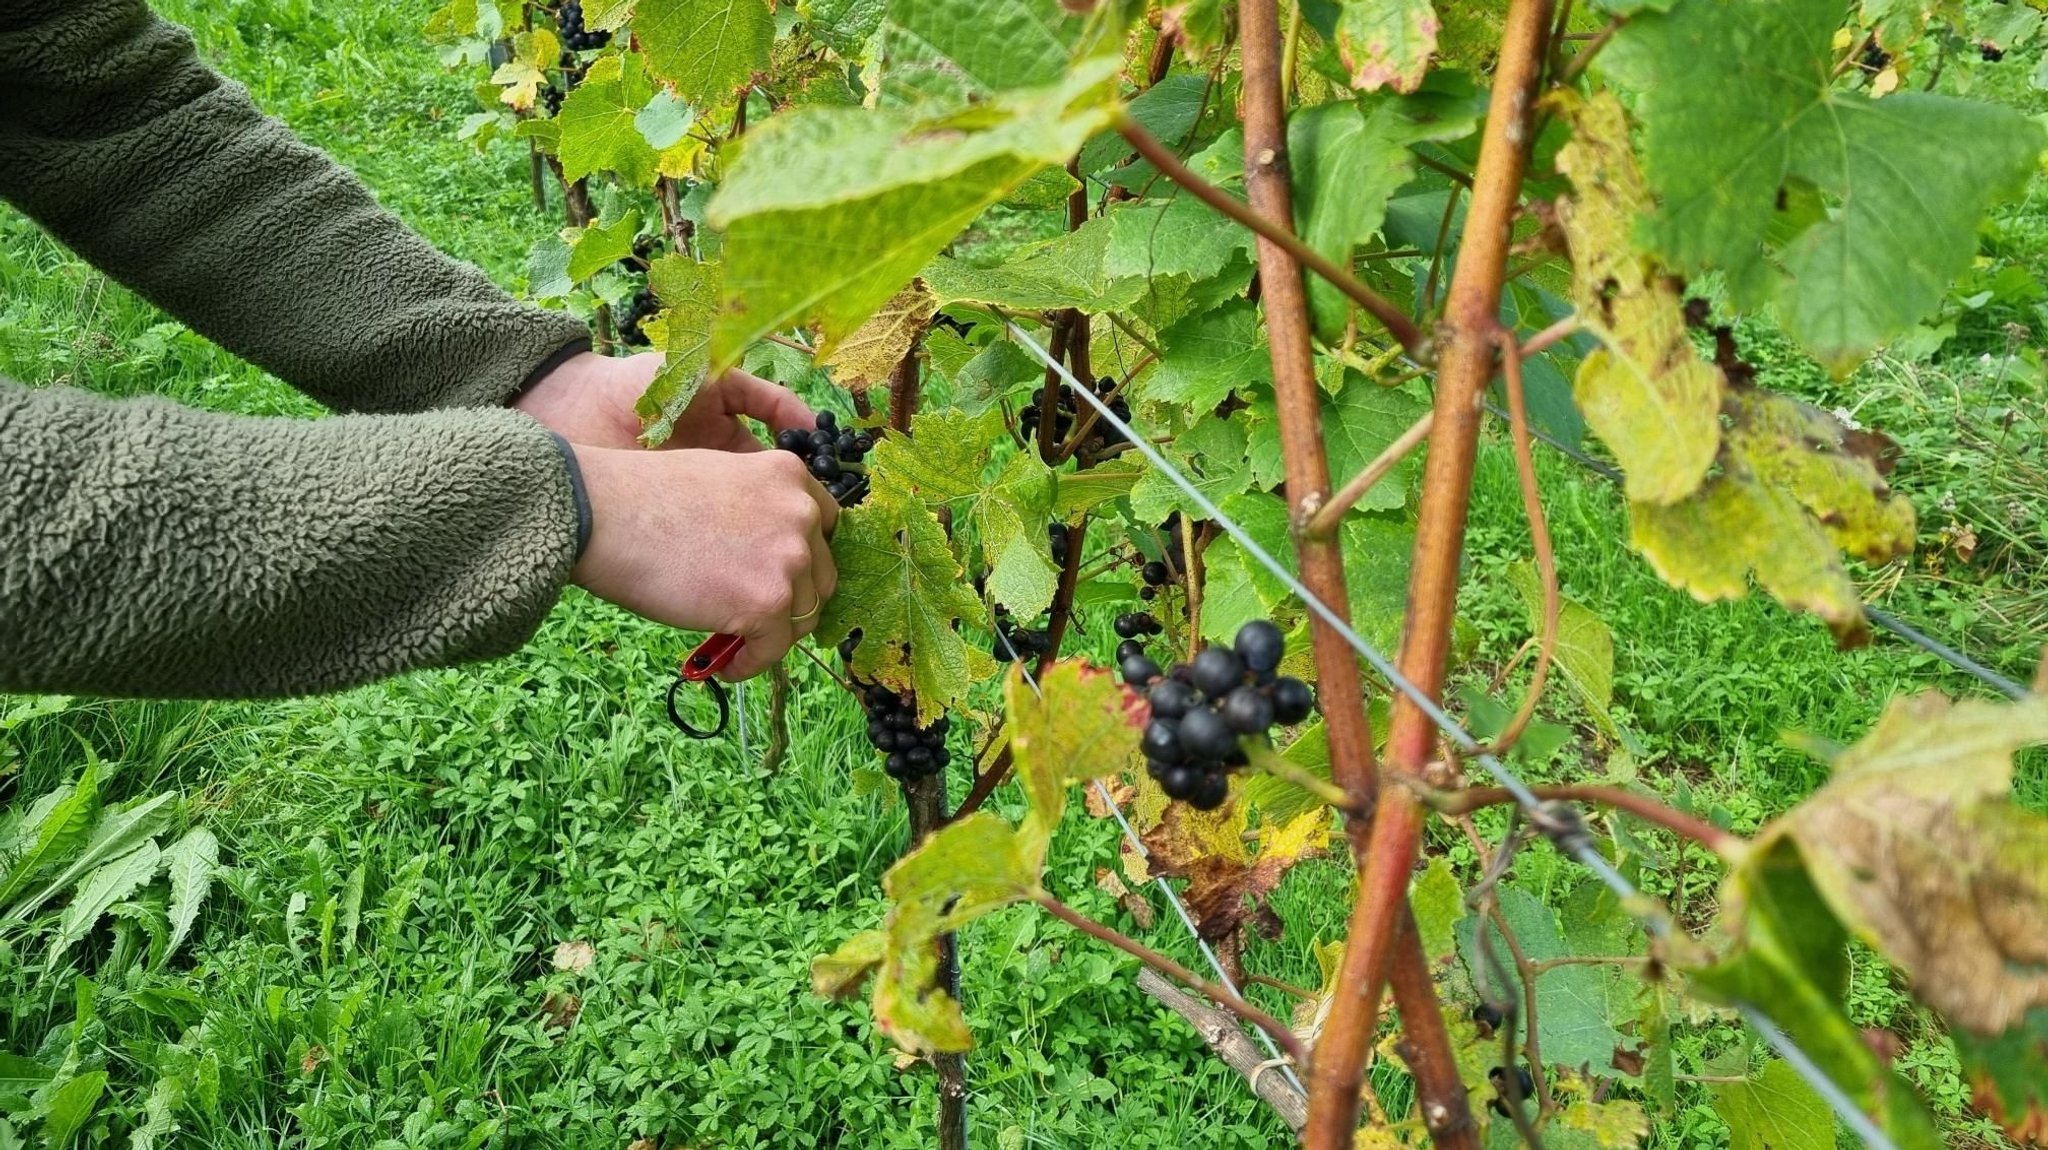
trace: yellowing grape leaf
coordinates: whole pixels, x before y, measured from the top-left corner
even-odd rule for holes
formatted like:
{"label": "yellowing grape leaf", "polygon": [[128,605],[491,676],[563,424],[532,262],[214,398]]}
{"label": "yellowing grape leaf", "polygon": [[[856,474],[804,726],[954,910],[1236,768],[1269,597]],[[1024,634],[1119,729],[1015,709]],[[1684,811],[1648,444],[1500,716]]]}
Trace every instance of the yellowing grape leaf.
{"label": "yellowing grape leaf", "polygon": [[630,186],[647,186],[653,182],[659,157],[636,126],[636,118],[654,95],[654,85],[646,76],[642,56],[630,54],[602,56],[592,63],[582,81],[565,98],[560,112],[552,121],[560,131],[556,151],[562,165],[564,178],[572,182],[599,171],[610,171]]}
{"label": "yellowing grape leaf", "polygon": [[1425,871],[1411,883],[1410,897],[1425,957],[1434,963],[1447,963],[1457,956],[1457,925],[1466,915],[1463,892],[1447,858],[1433,855]]}
{"label": "yellowing grape leaf", "polygon": [[1626,117],[1612,93],[1602,93],[1589,102],[1565,95],[1558,98],[1573,126],[1572,140],[1558,153],[1558,168],[1572,178],[1575,192],[1557,208],[1573,257],[1573,298],[1581,321],[1605,346],[1585,358],[1578,373],[1574,394],[1589,426],[1603,439],[1624,469],[1627,497],[1639,503],[1670,504],[1699,489],[1720,445],[1718,417],[1723,387],[1720,371],[1697,357],[1688,338],[1676,287],[1649,256],[1635,246],[1633,235],[1638,218],[1654,206],[1629,149]]}
{"label": "yellowing grape leaf", "polygon": [[750,134],[708,209],[711,224],[725,230],[726,306],[714,331],[713,362],[718,369],[736,362],[754,340],[793,321],[815,322],[824,354],[888,300],[977,215],[1043,167],[1061,164],[1109,119],[1113,63],[1083,68],[1053,88],[1010,94],[958,112],[939,116],[910,107],[875,110],[811,107],[771,119]]}
{"label": "yellowing grape leaf", "polygon": [[912,280],[829,354],[819,359],[819,365],[829,368],[834,382],[859,394],[878,384],[886,384],[891,374],[915,345],[938,307],[921,280]]}
{"label": "yellowing grape leaf", "polygon": [[1631,503],[1631,541],[1665,581],[1688,590],[1703,602],[1746,595],[1749,574],[1786,606],[1820,615],[1844,647],[1861,641],[1868,632],[1856,588],[1841,565],[1838,547],[1876,564],[1907,554],[1914,540],[1915,520],[1910,501],[1892,494],[1871,460],[1853,451],[1841,425],[1830,415],[1788,399],[1746,388],[1728,392],[1725,408],[1731,420],[1720,453],[1721,472],[1698,491],[1672,506]]}
{"label": "yellowing grape leaf", "polygon": [[1438,39],[1439,21],[1430,0],[1341,0],[1335,31],[1336,46],[1355,88],[1370,92],[1386,86],[1400,92],[1411,92],[1420,86]]}
{"label": "yellowing grape leaf", "polygon": [[641,325],[653,348],[666,354],[663,365],[636,403],[635,411],[642,421],[642,442],[657,447],[672,435],[674,422],[689,405],[707,377],[710,327],[717,308],[720,269],[718,264],[699,263],[677,252],[657,257],[650,266],[647,283],[665,309]]}
{"label": "yellowing grape leaf", "polygon": [[1988,1037],[2019,1026],[2029,1010],[2048,1006],[2048,895],[2048,820],[2009,804],[2014,751],[2048,740],[2048,703],[2035,698],[2016,704],[1950,700],[1931,693],[1894,701],[1870,733],[1836,757],[1831,782],[1761,832],[1758,847],[1782,838],[1797,843],[1812,881],[1839,919],[1912,977],[1916,993],[1957,1028]]}
{"label": "yellowing grape leaf", "polygon": [[[1680,0],[1664,12],[1637,12],[1594,65],[1638,97],[1645,171],[1662,207],[1648,222],[1648,236],[1676,270],[1686,274],[1723,269],[1738,300],[1750,308],[1774,304],[1787,331],[1832,370],[1843,371],[1938,307],[1951,279],[1966,269],[1977,250],[1976,225],[1990,204],[2019,190],[2036,165],[2043,131],[2015,110],[1914,91],[1877,98],[1833,84],[1834,36],[1845,15],[1837,0]],[[1825,213],[1795,219],[1787,190],[1798,184],[1818,191]]]}
{"label": "yellowing grape leaf", "polygon": [[1180,803],[1168,808],[1157,825],[1143,835],[1150,872],[1189,880],[1182,897],[1203,939],[1214,942],[1234,935],[1249,919],[1264,927],[1277,927],[1278,923],[1265,902],[1289,869],[1302,860],[1319,855],[1327,845],[1332,826],[1330,811],[1319,806],[1282,824],[1262,823],[1254,835],[1249,829],[1247,805],[1236,797],[1214,812],[1201,812]]}
{"label": "yellowing grape leaf", "polygon": [[1045,850],[1064,813],[1068,789],[1075,783],[1104,777],[1139,766],[1138,739],[1141,731],[1132,714],[1130,696],[1113,675],[1075,658],[1057,663],[1040,679],[1038,691],[1031,690],[1019,669],[1005,680],[1006,710],[1010,717],[1010,742],[1018,778],[1025,792],[1028,808],[1018,833],[1041,864]]}
{"label": "yellowing grape leaf", "polygon": [[641,221],[640,213],[633,209],[609,225],[594,223],[582,229],[571,245],[567,274],[573,282],[580,283],[610,265],[631,255]]}
{"label": "yellowing grape leaf", "polygon": [[855,994],[884,959],[886,951],[886,933],[880,930],[868,930],[856,935],[832,953],[814,958],[811,964],[813,992],[823,997],[842,999]]}
{"label": "yellowing grape leaf", "polygon": [[1557,1113],[1552,1126],[1546,1129],[1546,1144],[1565,1150],[1570,1146],[1586,1146],[1603,1150],[1629,1150],[1640,1145],[1650,1132],[1648,1116],[1639,1104],[1625,1100],[1598,1102],[1582,1099],[1574,1102]]}
{"label": "yellowing grape leaf", "polygon": [[[885,949],[876,979],[872,1003],[877,1024],[901,1047],[916,1054],[967,1050],[973,1043],[957,1001],[937,984],[938,964],[933,941],[996,909],[1030,898],[1037,889],[1043,850],[1034,850],[1028,838],[985,810],[945,826],[889,869],[882,884],[890,905],[884,921]],[[832,955],[836,967],[853,967],[871,952],[861,936],[852,941],[862,949]]]}
{"label": "yellowing grape leaf", "polygon": [[560,54],[560,43],[552,31],[542,28],[519,33],[512,38],[512,56],[494,71],[490,82],[505,87],[500,96],[501,102],[519,111],[531,110],[535,104],[540,86],[546,83],[545,70],[555,66]]}
{"label": "yellowing grape leaf", "polygon": [[1848,979],[1845,933],[1808,876],[1797,844],[1781,836],[1756,844],[1722,886],[1721,920],[1734,945],[1717,963],[1690,970],[1693,989],[1713,999],[1748,1003],[1762,1009],[1776,1026],[1792,1034],[1817,1065],[1904,1150],[1937,1150],[1943,1143],[1935,1121],[1910,1085],[1876,1057],[1842,1007]]}
{"label": "yellowing grape leaf", "polygon": [[964,644],[956,623],[980,618],[984,608],[963,580],[942,526],[925,505],[901,489],[878,485],[863,504],[843,514],[831,544],[840,575],[839,589],[827,603],[817,633],[821,643],[836,644],[858,626],[864,635],[854,650],[853,674],[915,693],[921,723],[928,724],[963,699],[971,683],[994,675],[994,661],[985,653]]}
{"label": "yellowing grape leaf", "polygon": [[1837,1145],[1835,1118],[1825,1102],[1788,1064],[1774,1059],[1755,1079],[1710,1086],[1716,1111],[1730,1128],[1730,1150],[1832,1150]]}
{"label": "yellowing grape leaf", "polygon": [[633,19],[634,34],[654,74],[674,85],[676,92],[691,103],[707,109],[726,102],[759,71],[767,69],[776,30],[771,0],[639,0]]}

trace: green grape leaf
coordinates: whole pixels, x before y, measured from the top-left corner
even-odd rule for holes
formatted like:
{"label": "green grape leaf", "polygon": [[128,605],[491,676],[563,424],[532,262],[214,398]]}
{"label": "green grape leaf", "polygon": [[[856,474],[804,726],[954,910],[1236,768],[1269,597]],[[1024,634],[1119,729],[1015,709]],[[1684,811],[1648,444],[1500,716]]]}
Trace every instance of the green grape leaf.
{"label": "green grape leaf", "polygon": [[938,307],[920,280],[911,281],[826,356],[820,357],[819,365],[829,368],[834,382],[858,394],[878,384],[886,384],[899,364],[915,347]]}
{"label": "green grape leaf", "polygon": [[[1561,597],[1554,661],[1558,672],[1597,723],[1611,732],[1615,729],[1609,713],[1612,703],[1614,655],[1614,640],[1611,630],[1597,614],[1577,602]],[[1541,578],[1532,562],[1515,563],[1508,571],[1509,580],[1521,596],[1528,611],[1532,633],[1540,633],[1542,616]]]}
{"label": "green grape leaf", "polygon": [[1835,1117],[1825,1102],[1788,1064],[1773,1059],[1756,1078],[1736,1083],[1716,1084],[1711,1087],[1715,1110],[1730,1127],[1730,1150],[1832,1150],[1836,1145]]}
{"label": "green grape leaf", "polygon": [[1677,1084],[1675,1051],[1672,1040],[1672,1020],[1666,1001],[1666,993],[1662,987],[1650,983],[1642,988],[1636,1033],[1643,1043],[1643,1066],[1641,1088],[1659,1118],[1668,1119],[1676,1113]]}
{"label": "green grape leaf", "polygon": [[1142,476],[1150,470],[1147,461],[1127,457],[1107,460],[1084,472],[1065,472],[1056,474],[1057,483],[1053,505],[1054,517],[1064,520],[1114,499],[1130,495]]}
{"label": "green grape leaf", "polygon": [[[1626,1043],[1609,1020],[1605,972],[1590,965],[1563,965],[1542,972],[1536,980],[1538,1032],[1545,1061],[1569,1067],[1587,1066],[1592,1073],[1610,1077],[1617,1073],[1611,1066],[1614,1049]],[[1498,891],[1499,910],[1527,957],[1537,962],[1570,956],[1552,910],[1531,894],[1517,887],[1505,887]],[[1495,954],[1505,967],[1506,981],[1487,967],[1479,942],[1478,919],[1469,917],[1458,924],[1459,950],[1475,986],[1491,987],[1490,994],[1520,999],[1521,991],[1508,946],[1495,925],[1487,922]]]}
{"label": "green grape leaf", "polygon": [[943,255],[933,260],[921,273],[939,305],[992,305],[1020,311],[1041,311],[1073,307],[1093,314],[1132,307],[1146,289],[1142,280],[1111,278],[1105,265],[1113,240],[1114,216],[1089,220],[1081,228],[1040,243],[1021,248],[1010,258],[989,268],[976,267]]}
{"label": "green grape leaf", "polygon": [[[1246,430],[1237,422],[1212,417],[1200,420],[1161,450],[1185,477],[1213,503],[1250,489],[1253,480],[1246,458]],[[1176,509],[1196,519],[1205,515],[1172,480],[1156,469],[1148,468],[1138,479],[1130,494],[1134,514],[1148,523],[1160,523]]]}
{"label": "green grape leaf", "polygon": [[1716,1000],[1745,1002],[1765,1009],[1774,1024],[1797,1037],[1801,1047],[1828,1076],[1904,1150],[1935,1150],[1943,1144],[1936,1123],[1910,1085],[1876,1057],[1840,1003],[1847,987],[1846,934],[1807,875],[1799,849],[1789,838],[1757,843],[1722,886],[1722,923],[1736,943],[1718,963],[1690,970],[1694,990]]}
{"label": "green grape leaf", "polygon": [[2043,944],[2038,923],[2048,919],[2048,820],[2009,804],[2015,750],[2048,741],[2048,704],[2036,698],[2016,704],[1950,700],[1930,693],[1893,701],[1874,728],[1835,758],[1830,783],[1760,833],[1757,849],[1784,838],[1797,844],[1810,878],[1838,919],[1908,974],[1918,995],[1959,1030],[1989,1037],[2021,1025],[2029,1010],[2048,1006],[2048,947]]}
{"label": "green grape leaf", "polygon": [[[1406,604],[1408,571],[1414,531],[1412,523],[1389,515],[1348,515],[1338,529],[1338,540],[1344,556],[1351,622],[1363,637],[1382,649],[1391,649],[1397,638]],[[1301,619],[1306,613],[1287,588],[1228,535],[1213,542],[1204,554],[1205,577],[1202,628],[1204,637],[1222,643],[1251,618]],[[1285,502],[1276,496],[1252,492],[1223,501],[1221,508],[1290,573],[1298,573]]]}
{"label": "green grape leaf", "polygon": [[901,488],[878,485],[863,504],[843,514],[831,544],[841,580],[837,591],[827,603],[817,633],[822,644],[835,644],[859,627],[864,637],[854,650],[853,674],[915,693],[921,724],[928,724],[964,699],[970,685],[995,674],[995,664],[987,654],[967,646],[954,626],[958,620],[979,620],[984,607],[965,584],[943,529],[930,510]]}
{"label": "green grape leaf", "polygon": [[[977,414],[988,409],[1025,383],[1042,377],[1043,368],[1023,350],[1008,339],[997,339],[978,351],[951,378],[955,406],[970,414]],[[926,347],[932,347],[928,336]]]}
{"label": "green grape leaf", "polygon": [[1136,387],[1137,397],[1144,402],[1176,405],[1205,414],[1243,385],[1272,382],[1270,353],[1261,331],[1256,304],[1238,299],[1210,311],[1184,319],[1160,333],[1161,361]]}
{"label": "green grape leaf", "polygon": [[1625,1100],[1599,1102],[1583,1099],[1574,1101],[1558,1112],[1550,1126],[1546,1128],[1545,1146],[1563,1150],[1584,1147],[1588,1150],[1635,1150],[1651,1132],[1648,1116],[1638,1103]]}
{"label": "green grape leaf", "polygon": [[1252,248],[1251,233],[1217,215],[1214,209],[1189,195],[1178,194],[1164,200],[1146,200],[1110,212],[1111,235],[1102,271],[1111,278],[1181,276],[1204,279],[1218,275],[1236,254],[1249,254]]}
{"label": "green grape leaf", "polygon": [[1235,7],[1226,0],[1167,0],[1161,7],[1161,34],[1175,37],[1189,61],[1199,64],[1207,60],[1210,52],[1223,46],[1227,40]]}
{"label": "green grape leaf", "polygon": [[2048,1140],[2048,1008],[2037,1006],[2029,1010],[2022,1024],[1992,1036],[1980,1036],[1958,1029],[1953,1035],[1964,1078],[1972,1088],[1974,1106],[1997,1122],[2020,1145],[2039,1145]]}
{"label": "green grape leaf", "polygon": [[1860,642],[1868,631],[1856,587],[1841,564],[1838,547],[1876,564],[1907,554],[1914,540],[1915,517],[1909,500],[1893,495],[1866,453],[1872,449],[1826,413],[1783,397],[1747,388],[1727,393],[1724,403],[1730,421],[1720,453],[1721,474],[1673,506],[1631,503],[1631,542],[1666,582],[1690,591],[1700,601],[1739,598],[1746,593],[1749,573],[1784,605],[1821,616],[1844,646]]}
{"label": "green grape leaf", "polygon": [[1441,856],[1433,856],[1422,874],[1411,883],[1410,898],[1425,956],[1433,963],[1446,963],[1457,956],[1457,926],[1466,916],[1463,891],[1447,859]]}
{"label": "green grape leaf", "polygon": [[552,299],[568,295],[576,287],[568,272],[572,251],[572,247],[558,235],[548,235],[537,240],[529,251],[526,262],[527,290],[532,297],[539,299]]}
{"label": "green grape leaf", "polygon": [[685,143],[689,129],[697,122],[694,107],[665,89],[658,89],[635,118],[635,127],[651,147],[664,154],[662,166],[665,174],[680,175],[668,171],[668,152]]}
{"label": "green grape leaf", "polygon": [[631,255],[641,222],[640,213],[636,210],[628,212],[610,225],[594,224],[582,229],[571,246],[567,274],[572,282],[581,283],[605,268]]}
{"label": "green grape leaf", "polygon": [[826,353],[897,292],[973,219],[1042,167],[1062,163],[1110,116],[1108,79],[1110,66],[1081,69],[1057,88],[1012,94],[953,114],[936,115],[906,108],[878,110],[811,107],[773,118],[750,133],[708,209],[711,224],[725,231],[725,302],[713,338],[713,367],[719,370],[737,361],[751,342],[789,323],[807,320],[818,325],[820,353]]}
{"label": "green grape leaf", "polygon": [[[1371,463],[1430,409],[1427,400],[1407,387],[1387,388],[1355,379],[1336,395],[1322,397],[1322,426],[1332,485],[1341,487]],[[1286,479],[1274,400],[1263,395],[1252,404],[1257,419],[1250,432],[1249,449],[1253,476],[1262,487],[1277,487]],[[1406,507],[1409,488],[1419,474],[1422,452],[1413,452],[1363,495],[1355,507],[1362,511],[1398,511]]]}
{"label": "green grape leaf", "polygon": [[986,97],[993,93],[1057,84],[1067,67],[1086,24],[1081,16],[1054,0],[888,0],[882,34],[887,67],[885,88],[898,94],[951,99]]}
{"label": "green grape leaf", "polygon": [[[874,983],[873,1008],[878,1026],[901,1047],[916,1054],[969,1050],[973,1041],[957,1001],[939,985],[935,940],[1001,907],[1029,899],[1037,889],[1043,853],[1031,850],[1030,840],[991,812],[981,811],[943,827],[889,869],[882,884],[890,905],[884,921],[886,948]],[[865,957],[867,943],[860,952],[833,955],[839,967],[851,967]]]}
{"label": "green grape leaf", "polygon": [[1574,391],[1580,411],[1622,465],[1628,497],[1637,503],[1670,504],[1698,490],[1714,460],[1720,438],[1719,413],[1723,384],[1719,370],[1698,358],[1688,338],[1677,289],[1632,239],[1637,220],[1652,208],[1652,200],[1630,152],[1625,114],[1611,92],[1588,101],[1559,97],[1573,128],[1573,139],[1558,154],[1558,167],[1574,181],[1574,195],[1560,204],[1559,214],[1573,258],[1573,299],[1581,320],[1605,345],[1582,361]]}
{"label": "green grape leaf", "polygon": [[1046,525],[1053,520],[1054,473],[1032,451],[1017,452],[994,482],[975,494],[968,511],[989,566],[987,593],[1021,619],[1035,619],[1050,606],[1057,590],[1059,571],[1051,560]]}
{"label": "green grape leaf", "polygon": [[641,324],[653,348],[666,354],[662,367],[636,402],[635,411],[642,421],[641,441],[650,446],[659,446],[672,436],[675,420],[686,410],[709,375],[710,332],[719,300],[720,266],[714,263],[700,263],[678,252],[658,256],[650,265],[647,283],[665,309]]}
{"label": "green grape leaf", "polygon": [[[1209,78],[1201,73],[1175,72],[1133,96],[1125,110],[1125,116],[1153,136],[1172,147],[1178,147],[1188,140],[1196,127],[1212,93]],[[1093,138],[1080,154],[1079,167],[1085,173],[1100,173],[1122,162],[1130,153],[1130,145],[1117,132],[1105,132]]]}
{"label": "green grape leaf", "polygon": [[[1648,236],[1682,274],[1723,269],[1738,299],[1750,307],[1774,303],[1786,330],[1832,370],[1842,371],[1934,310],[1977,251],[1976,225],[1990,204],[2017,191],[2034,168],[2043,144],[2042,129],[2011,109],[1918,92],[1896,93],[1880,100],[1832,85],[1833,37],[1844,15],[1835,0],[1681,0],[1664,13],[1637,13],[1597,62],[1616,82],[1639,93],[1645,169],[1662,207],[1648,222]],[[1773,233],[1782,194],[1795,183],[1812,187],[1825,199],[1826,215]]]}
{"label": "green grape leaf", "polygon": [[1353,87],[1367,92],[1386,87],[1405,93],[1419,88],[1435,49],[1440,23],[1429,0],[1340,0],[1334,40]]}
{"label": "green grape leaf", "polygon": [[609,171],[630,186],[650,186],[656,174],[659,157],[636,126],[637,117],[655,93],[639,54],[621,55],[604,55],[591,64],[583,80],[565,97],[560,113],[552,120],[559,128],[558,154],[564,179],[574,182],[599,171]]}
{"label": "green grape leaf", "polygon": [[[1341,267],[1349,267],[1355,250],[1380,232],[1390,195],[1413,177],[1414,161],[1407,145],[1422,135],[1397,102],[1383,99],[1369,109],[1354,101],[1327,103],[1299,110],[1288,121],[1289,160],[1293,177],[1295,214],[1301,238]],[[1330,344],[1340,339],[1354,305],[1342,292],[1317,277],[1309,277],[1309,297],[1317,334]],[[1351,7],[1395,8],[1381,0]],[[1419,0],[1425,12],[1429,0]]]}
{"label": "green grape leaf", "polygon": [[633,20],[634,34],[653,74],[670,83],[684,100],[703,109],[726,102],[758,72],[767,70],[775,34],[774,6],[767,0],[639,0]]}
{"label": "green grape leaf", "polygon": [[910,436],[886,435],[879,438],[870,461],[876,490],[899,491],[934,508],[978,493],[994,442],[1003,433],[1001,417],[993,411],[974,416],[956,409],[941,408],[913,416]]}
{"label": "green grape leaf", "polygon": [[1018,833],[1029,855],[1041,863],[1050,840],[1062,820],[1070,786],[1139,767],[1138,735],[1142,729],[1133,712],[1134,696],[1118,683],[1115,676],[1077,659],[1059,661],[1041,678],[1036,692],[1025,682],[1021,671],[1013,672],[1005,681],[1010,746],[1026,799],[1026,814]]}
{"label": "green grape leaf", "polygon": [[843,59],[856,64],[864,63],[869,43],[880,29],[887,6],[886,0],[800,0],[798,10],[811,34]]}

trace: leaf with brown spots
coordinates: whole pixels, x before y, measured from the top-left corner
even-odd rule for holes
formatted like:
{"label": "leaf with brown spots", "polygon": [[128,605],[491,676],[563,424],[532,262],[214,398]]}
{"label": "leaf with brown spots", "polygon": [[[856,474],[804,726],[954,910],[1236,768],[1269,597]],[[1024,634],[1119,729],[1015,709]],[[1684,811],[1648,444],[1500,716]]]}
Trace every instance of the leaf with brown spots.
{"label": "leaf with brown spots", "polygon": [[829,369],[833,381],[859,394],[888,382],[893,371],[914,348],[937,309],[937,303],[921,279],[914,279],[818,362]]}

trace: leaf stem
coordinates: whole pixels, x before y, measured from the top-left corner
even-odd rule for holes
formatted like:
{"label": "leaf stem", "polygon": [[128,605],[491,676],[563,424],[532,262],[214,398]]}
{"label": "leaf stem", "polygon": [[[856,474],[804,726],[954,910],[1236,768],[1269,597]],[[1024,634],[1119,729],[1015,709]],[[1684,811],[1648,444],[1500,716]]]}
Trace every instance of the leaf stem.
{"label": "leaf stem", "polygon": [[1246,204],[1196,174],[1138,124],[1126,118],[1117,127],[1126,140],[1162,173],[1208,205],[1288,253],[1293,259],[1329,282],[1376,319],[1418,360],[1434,359],[1427,333],[1389,300],[1385,299],[1294,235],[1292,228],[1271,223]]}
{"label": "leaf stem", "polygon": [[1033,901],[1050,913],[1085,934],[1125,952],[1160,973],[1202,994],[1239,1017],[1265,1031],[1297,1065],[1307,1064],[1309,1049],[1291,1029],[1260,1008],[1219,984],[1203,978],[1182,965],[1108,926],[1081,914],[1048,892],[1041,890],[1033,894]]}
{"label": "leaf stem", "polygon": [[1496,756],[1504,754],[1517,742],[1536,712],[1553,663],[1562,606],[1554,550],[1535,472],[1522,371],[1523,355],[1511,332],[1499,333],[1514,458],[1525,514],[1529,524],[1542,595],[1540,627],[1536,658],[1525,697],[1490,749]]}

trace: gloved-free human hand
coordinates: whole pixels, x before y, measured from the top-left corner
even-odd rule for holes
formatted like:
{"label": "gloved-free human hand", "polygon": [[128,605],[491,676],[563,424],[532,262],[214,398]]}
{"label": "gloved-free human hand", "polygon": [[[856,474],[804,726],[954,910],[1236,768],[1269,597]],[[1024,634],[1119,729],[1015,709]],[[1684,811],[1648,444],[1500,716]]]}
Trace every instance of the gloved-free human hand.
{"label": "gloved-free human hand", "polygon": [[742,452],[692,449],[657,451],[579,447],[575,448],[592,514],[590,539],[571,577],[588,590],[645,618],[683,629],[739,634],[747,643],[721,677],[733,682],[759,673],[777,663],[795,642],[813,631],[836,584],[836,569],[827,542],[839,509],[795,454],[781,451]]}
{"label": "gloved-free human hand", "polygon": [[[625,449],[640,446],[641,423],[634,406],[664,362],[658,352],[615,358],[586,352],[568,358],[530,386],[511,404],[575,444]],[[736,369],[703,386],[680,418],[664,448],[753,452],[766,447],[738,418],[752,417],[776,429],[813,426],[814,412],[787,388]]]}

